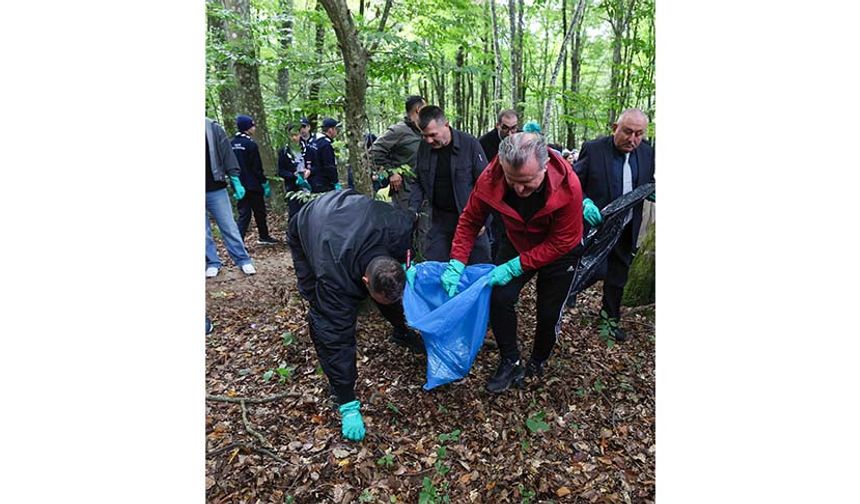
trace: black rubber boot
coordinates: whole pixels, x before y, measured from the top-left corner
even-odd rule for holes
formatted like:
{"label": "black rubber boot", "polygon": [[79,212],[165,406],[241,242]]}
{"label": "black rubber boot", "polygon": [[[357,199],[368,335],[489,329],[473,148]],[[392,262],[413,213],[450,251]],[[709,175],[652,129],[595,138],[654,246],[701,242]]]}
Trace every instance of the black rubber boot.
{"label": "black rubber boot", "polygon": [[493,393],[500,393],[512,386],[521,387],[525,371],[519,360],[513,361],[506,358],[502,358],[498,368],[494,376],[486,383],[486,390]]}

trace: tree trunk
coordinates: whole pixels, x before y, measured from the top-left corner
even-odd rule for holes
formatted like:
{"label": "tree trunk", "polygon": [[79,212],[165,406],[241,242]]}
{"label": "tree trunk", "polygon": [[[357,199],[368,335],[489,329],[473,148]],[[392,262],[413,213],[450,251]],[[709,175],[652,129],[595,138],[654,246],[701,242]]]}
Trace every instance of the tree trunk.
{"label": "tree trunk", "polygon": [[244,28],[251,23],[250,0],[225,0],[225,6],[236,12],[242,21],[228,24],[228,42],[238,56],[234,64],[237,83],[237,92],[241,106],[240,113],[249,115],[253,117],[256,125],[255,141],[258,145],[264,169],[270,174],[275,174],[277,170],[275,152],[271,145],[259,80],[259,71],[257,62],[255,42],[250,33]]}
{"label": "tree trunk", "polygon": [[[310,83],[308,89],[308,105],[313,112],[305,114],[314,128],[318,125],[319,119],[318,108],[319,110],[319,95],[322,81],[321,68],[326,33],[324,23],[320,20],[316,20],[315,45],[315,53],[317,64],[310,74]],[[324,10],[321,2],[317,2],[315,9],[321,13]]]}
{"label": "tree trunk", "polygon": [[455,128],[462,131],[464,128],[465,112],[464,97],[463,74],[464,58],[464,47],[461,45],[458,49],[456,56],[455,67],[453,70],[454,76],[454,99],[456,110]]}
{"label": "tree trunk", "polygon": [[609,22],[613,32],[613,53],[610,80],[610,93],[609,124],[614,123],[623,104],[622,88],[623,84],[622,51],[625,35],[628,31],[629,25],[632,18],[636,0],[613,0],[605,2],[603,6],[608,16]]}
{"label": "tree trunk", "polygon": [[[224,81],[217,86],[218,102],[220,109],[220,115],[219,122],[224,126],[226,131],[230,132],[234,127],[229,126],[235,121],[237,106],[237,100],[235,90],[236,83],[235,78],[235,73],[232,61],[226,59],[218,61],[220,64],[216,66],[215,71],[218,78]],[[208,23],[214,38],[222,45],[227,45],[227,26],[223,19],[210,15],[208,17]],[[222,1],[218,0],[208,0],[220,8],[224,6]]]}
{"label": "tree trunk", "polygon": [[655,303],[655,258],[656,254],[655,241],[656,225],[652,223],[648,228],[641,246],[637,252],[629,271],[628,280],[623,293],[622,303],[626,306],[639,306]]}
{"label": "tree trunk", "polygon": [[[574,38],[571,54],[571,92],[575,98],[579,93],[582,45],[584,23],[580,23],[579,27]],[[568,135],[568,145],[574,148],[577,148],[576,123],[569,124]]]}
{"label": "tree trunk", "polygon": [[293,11],[293,0],[280,0],[281,16],[283,16],[280,29],[279,38],[281,53],[281,61],[279,66],[277,78],[278,86],[278,95],[280,99],[281,106],[286,107],[289,101],[289,93],[290,81],[289,64],[286,60],[288,59],[293,40],[293,26],[294,22]]}
{"label": "tree trunk", "polygon": [[370,59],[369,54],[360,41],[359,35],[345,0],[319,0],[331,20],[337,39],[346,71],[345,102],[345,115],[346,137],[349,156],[349,163],[352,167],[356,190],[367,195],[372,195],[372,186],[370,176],[370,163],[363,145],[363,135],[368,123],[366,113],[367,66]]}
{"label": "tree trunk", "polygon": [[493,45],[495,61],[494,86],[493,99],[493,115],[496,116],[500,110],[500,106],[502,98],[502,91],[503,87],[502,80],[502,60],[499,47],[499,32],[496,13],[495,0],[487,0],[490,4],[492,16],[493,38]]}
{"label": "tree trunk", "polygon": [[[563,52],[558,55],[549,85],[550,94],[547,98],[546,104],[544,109],[543,124],[545,128],[549,131],[551,107],[552,107],[554,93],[553,89],[558,76],[559,71],[563,62]],[[584,12],[585,0],[580,0],[570,25],[566,32],[565,37],[562,43],[562,47],[566,46],[582,18]]]}
{"label": "tree trunk", "polygon": [[510,56],[511,64],[511,104],[519,113],[518,100],[520,92],[518,88],[519,80],[518,76],[520,73],[519,63],[521,56],[520,47],[517,43],[517,36],[516,7],[515,0],[508,0],[509,8],[510,34],[511,32],[510,42],[511,52]]}

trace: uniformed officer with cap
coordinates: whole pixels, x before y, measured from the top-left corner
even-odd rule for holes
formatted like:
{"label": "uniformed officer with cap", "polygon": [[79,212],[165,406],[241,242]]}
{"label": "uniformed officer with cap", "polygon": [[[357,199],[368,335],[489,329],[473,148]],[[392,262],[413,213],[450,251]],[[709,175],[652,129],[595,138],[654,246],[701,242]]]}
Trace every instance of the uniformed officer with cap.
{"label": "uniformed officer with cap", "polygon": [[339,188],[336,158],[332,142],[337,136],[340,123],[332,118],[325,118],[322,123],[322,136],[310,143],[307,149],[306,158],[310,167],[306,172],[306,177],[314,193],[325,192]]}

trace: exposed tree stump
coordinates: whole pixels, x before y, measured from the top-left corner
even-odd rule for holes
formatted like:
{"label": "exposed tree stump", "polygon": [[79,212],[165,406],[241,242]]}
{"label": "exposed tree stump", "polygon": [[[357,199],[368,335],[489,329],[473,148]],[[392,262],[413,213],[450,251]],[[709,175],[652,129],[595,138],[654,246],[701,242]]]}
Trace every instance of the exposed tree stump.
{"label": "exposed tree stump", "polygon": [[641,246],[634,259],[630,269],[628,279],[623,296],[622,304],[626,306],[637,306],[655,303],[655,224],[651,224],[648,228]]}

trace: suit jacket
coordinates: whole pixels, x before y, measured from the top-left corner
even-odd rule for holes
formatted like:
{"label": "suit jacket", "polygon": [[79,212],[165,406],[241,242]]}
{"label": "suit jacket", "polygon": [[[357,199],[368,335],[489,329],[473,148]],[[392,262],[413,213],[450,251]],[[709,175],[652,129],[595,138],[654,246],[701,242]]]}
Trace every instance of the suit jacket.
{"label": "suit jacket", "polygon": [[[452,138],[452,150],[450,164],[455,203],[459,213],[463,212],[475,182],[488,164],[483,150],[477,139],[466,133],[451,128]],[[426,142],[422,142],[418,150],[416,168],[417,183],[413,187],[417,188],[410,193],[410,210],[416,213],[420,210],[422,202],[425,198],[431,201],[433,196],[438,154]]]}
{"label": "suit jacket", "polygon": [[[574,170],[578,176],[584,197],[590,198],[598,208],[602,208],[622,195],[620,184],[612,184],[612,175],[613,157],[616,152],[612,136],[607,136],[584,143],[580,152],[578,161],[574,164]],[[637,149],[631,153],[631,157],[636,156],[636,166],[631,165],[634,189],[642,185],[655,182],[654,174],[655,170],[655,151],[644,139]],[[641,224],[643,204],[640,203],[633,208],[632,226],[633,234],[633,244],[637,241],[639,229]]]}

